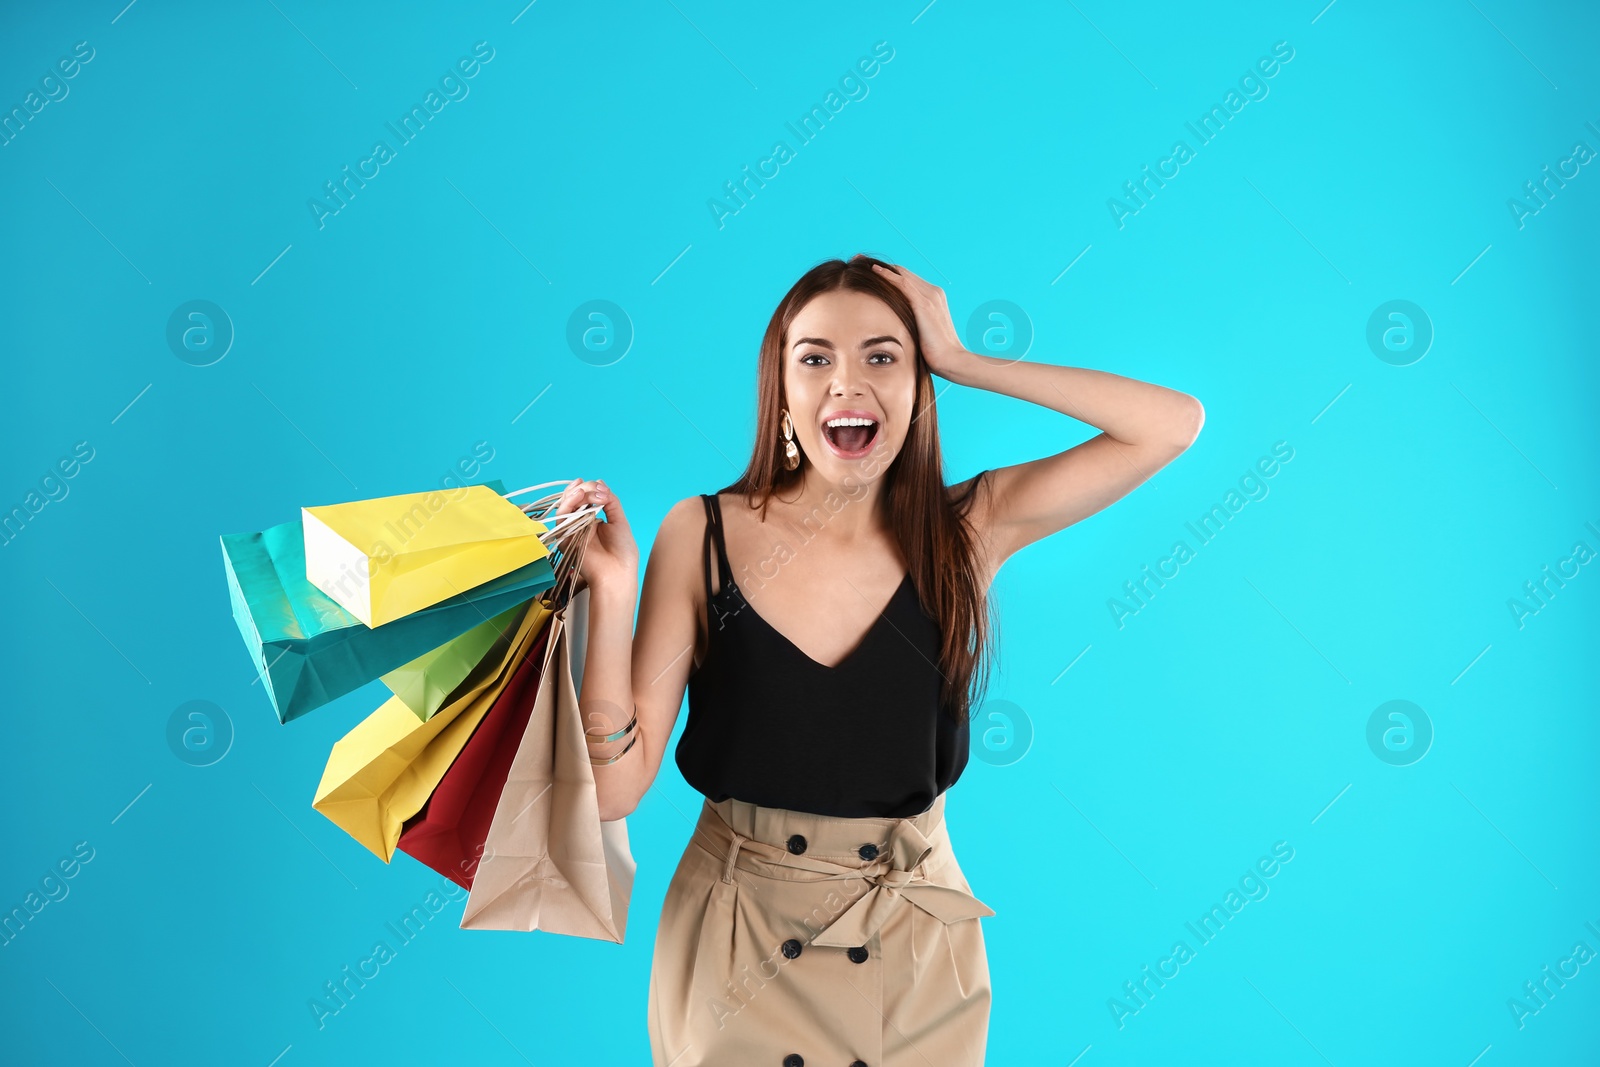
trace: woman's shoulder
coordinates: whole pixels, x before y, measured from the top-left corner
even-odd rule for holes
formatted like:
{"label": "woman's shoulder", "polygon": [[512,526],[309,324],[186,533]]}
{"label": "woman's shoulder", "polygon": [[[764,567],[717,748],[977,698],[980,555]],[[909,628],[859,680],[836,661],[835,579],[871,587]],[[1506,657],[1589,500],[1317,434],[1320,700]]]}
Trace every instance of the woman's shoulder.
{"label": "woman's shoulder", "polygon": [[707,531],[710,511],[714,510],[720,514],[725,513],[746,499],[743,495],[711,491],[680,499],[671,506],[663,517],[657,536],[657,542],[665,542],[665,547],[686,553],[699,548]]}
{"label": "woman's shoulder", "polygon": [[703,529],[706,521],[706,504],[705,497],[713,494],[699,494],[680,499],[670,506],[662,520],[658,537],[674,537],[692,532],[697,533]]}

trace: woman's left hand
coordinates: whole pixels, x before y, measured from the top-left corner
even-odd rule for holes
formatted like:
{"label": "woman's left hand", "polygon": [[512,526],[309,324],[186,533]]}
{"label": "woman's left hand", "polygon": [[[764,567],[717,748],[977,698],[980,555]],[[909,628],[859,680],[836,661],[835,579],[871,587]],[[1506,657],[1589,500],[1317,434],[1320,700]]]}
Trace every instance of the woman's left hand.
{"label": "woman's left hand", "polygon": [[964,348],[952,320],[944,291],[899,264],[888,270],[874,263],[874,270],[904,293],[914,310],[918,327],[923,357],[931,372],[954,381],[962,369],[976,358]]}

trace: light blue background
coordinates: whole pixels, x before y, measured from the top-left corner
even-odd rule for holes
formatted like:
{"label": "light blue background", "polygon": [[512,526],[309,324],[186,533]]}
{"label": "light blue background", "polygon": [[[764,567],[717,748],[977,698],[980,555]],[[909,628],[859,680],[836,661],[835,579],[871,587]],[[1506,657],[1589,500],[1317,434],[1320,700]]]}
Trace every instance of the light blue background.
{"label": "light blue background", "polygon": [[[756,344],[780,295],[814,261],[869,250],[945,286],[957,324],[991,298],[1023,307],[1036,334],[1028,359],[1107,370],[1193,393],[1208,413],[1195,447],[1122,503],[1011,558],[997,580],[1003,670],[990,688],[1032,721],[1033,747],[1008,767],[974,759],[948,803],[952,838],[976,894],[998,912],[984,922],[995,991],[990,1063],[1505,1064],[1582,1062],[1600,1036],[1600,965],[1590,963],[1519,1029],[1506,1003],[1583,941],[1600,951],[1594,651],[1600,582],[1589,563],[1520,628],[1507,604],[1580,543],[1599,548],[1593,316],[1600,171],[1590,163],[1520,228],[1506,203],[1581,140],[1600,150],[1595,9],[1575,3],[1032,4],[740,5],[691,0],[623,4],[323,5],[277,0],[230,5],[113,0],[0,15],[0,108],[9,111],[81,40],[95,56],[0,154],[5,395],[0,503],[9,512],[79,440],[95,455],[1,552],[9,691],[0,908],[13,909],[80,840],[96,854],[0,954],[7,1062],[96,1064],[647,1063],[646,987],[655,920],[698,801],[669,762],[628,825],[639,867],[626,944],[458,930],[455,903],[319,1031],[307,1003],[441,880],[405,855],[386,868],[309,807],[329,746],[384,698],[376,684],[284,727],[275,722],[230,617],[217,537],[294,518],[298,506],[431,488],[481,440],[495,450],[482,475],[512,484],[603,476],[626,504],[643,552],[672,502],[728,483],[749,455]],[[939,400],[949,479],[1063,450],[1096,431],[1057,413],[952,385]],[[480,40],[495,52],[456,100],[321,229],[306,205]],[[1107,1005],[1279,840],[1296,850],[1256,900],[1119,1029]],[[881,41],[895,53],[852,101],[721,229],[707,205]],[[1366,346],[1367,317],[1393,298],[1420,304],[1437,332],[1425,359],[1393,367]],[[196,298],[225,308],[237,337],[220,363],[192,367],[166,346],[168,316]],[[225,759],[196,769],[168,750],[167,719],[190,699],[222,706],[236,734]],[[596,367],[567,348],[567,316],[592,298],[622,306],[636,335],[625,359]],[[1419,763],[1392,767],[1366,745],[1367,718],[1391,698],[1424,708],[1436,735]],[[1208,146],[1186,130],[1281,40],[1295,55]],[[1120,229],[1106,203],[1181,137],[1196,156]],[[1224,501],[1278,441],[1294,454],[1203,548],[1184,525]],[[1120,629],[1107,604],[1182,538],[1196,556]]]}

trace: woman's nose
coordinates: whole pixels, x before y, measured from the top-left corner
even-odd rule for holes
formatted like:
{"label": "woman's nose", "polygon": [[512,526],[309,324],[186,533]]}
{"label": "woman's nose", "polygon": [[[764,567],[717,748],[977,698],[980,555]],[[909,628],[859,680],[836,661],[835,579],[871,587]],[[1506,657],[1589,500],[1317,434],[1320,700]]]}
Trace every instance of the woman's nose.
{"label": "woman's nose", "polygon": [[843,365],[837,370],[832,383],[832,392],[836,395],[858,395],[861,391],[859,383],[859,372],[848,365]]}

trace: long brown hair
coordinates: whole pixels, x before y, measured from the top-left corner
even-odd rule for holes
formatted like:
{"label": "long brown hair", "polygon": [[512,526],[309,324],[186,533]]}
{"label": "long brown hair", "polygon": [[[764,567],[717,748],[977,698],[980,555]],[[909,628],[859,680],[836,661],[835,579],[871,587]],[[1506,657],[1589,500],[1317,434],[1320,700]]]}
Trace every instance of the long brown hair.
{"label": "long brown hair", "polygon": [[991,662],[989,604],[979,570],[975,532],[968,517],[976,492],[987,479],[980,476],[961,498],[952,500],[945,486],[933,380],[923,358],[915,313],[901,291],[871,268],[882,260],[860,255],[851,260],[830,259],[808,270],[783,297],[769,321],[759,351],[755,442],[745,473],[718,493],[747,494],[752,509],[759,507],[764,522],[770,497],[798,484],[807,460],[791,471],[784,468],[780,426],[786,399],[784,392],[784,355],[790,326],[801,309],[819,294],[839,290],[859,291],[880,298],[899,318],[911,336],[915,357],[915,411],[905,445],[881,477],[887,523],[903,553],[921,604],[941,626],[941,707],[959,722],[972,716],[974,680],[982,690]]}

